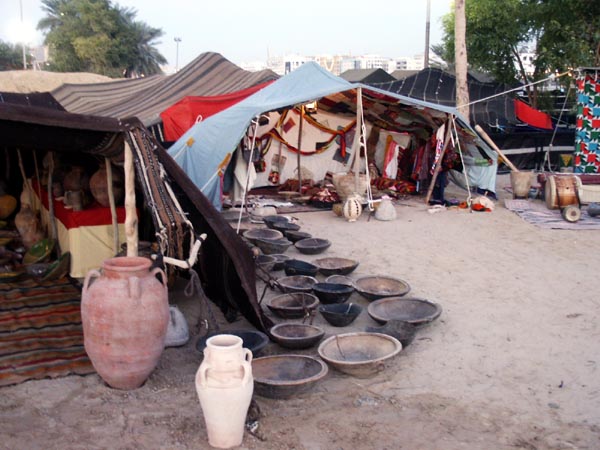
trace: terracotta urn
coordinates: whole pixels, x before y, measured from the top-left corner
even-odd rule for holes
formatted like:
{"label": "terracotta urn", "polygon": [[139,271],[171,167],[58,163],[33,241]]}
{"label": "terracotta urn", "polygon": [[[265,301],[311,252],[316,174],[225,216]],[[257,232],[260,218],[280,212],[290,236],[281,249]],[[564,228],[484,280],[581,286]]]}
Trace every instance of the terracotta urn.
{"label": "terracotta urn", "polygon": [[207,430],[209,445],[218,448],[228,448],[240,446],[242,442],[246,417],[253,391],[253,382],[251,362],[252,354],[250,350],[242,347],[243,340],[238,336],[226,334],[220,334],[207,339],[204,354],[204,358],[196,374],[195,383]]}
{"label": "terracotta urn", "polygon": [[63,185],[64,191],[70,191],[89,190],[89,177],[85,170],[82,166],[72,166],[70,171],[65,174],[63,181]]}
{"label": "terracotta urn", "polygon": [[8,194],[0,195],[0,219],[5,219],[9,217],[15,210],[17,206],[17,200],[15,197]]}
{"label": "terracotta urn", "polygon": [[[101,206],[108,207],[110,204],[108,186],[106,163],[102,162],[98,170],[91,176],[89,184],[91,192],[94,198]],[[122,171],[112,166],[112,187],[116,206],[123,202],[125,190],[124,189],[124,175]]]}
{"label": "terracotta urn", "polygon": [[[102,272],[92,269],[86,276],[82,292],[81,311],[85,349],[95,369],[104,381],[113,388],[128,390],[137,388],[143,384],[157,365],[163,350],[170,318],[166,274],[159,268],[151,269],[151,259],[136,256],[111,258],[103,261]],[[159,275],[162,281],[157,280],[156,275]]]}

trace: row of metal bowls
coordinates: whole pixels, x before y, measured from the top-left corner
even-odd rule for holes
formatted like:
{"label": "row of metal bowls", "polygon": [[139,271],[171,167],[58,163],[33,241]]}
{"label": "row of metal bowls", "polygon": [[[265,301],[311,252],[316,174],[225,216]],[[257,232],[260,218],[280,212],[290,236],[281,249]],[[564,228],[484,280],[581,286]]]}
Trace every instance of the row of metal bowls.
{"label": "row of metal bowls", "polygon": [[386,364],[402,350],[402,344],[394,337],[379,333],[365,332],[358,332],[335,335],[328,338],[319,345],[318,354],[322,360],[310,356],[287,354],[255,358],[252,363],[252,368],[255,385],[255,392],[259,395],[270,398],[285,399],[305,392],[311,389],[316,383],[327,375],[329,365],[342,372],[360,378],[367,378],[373,376],[385,368]]}

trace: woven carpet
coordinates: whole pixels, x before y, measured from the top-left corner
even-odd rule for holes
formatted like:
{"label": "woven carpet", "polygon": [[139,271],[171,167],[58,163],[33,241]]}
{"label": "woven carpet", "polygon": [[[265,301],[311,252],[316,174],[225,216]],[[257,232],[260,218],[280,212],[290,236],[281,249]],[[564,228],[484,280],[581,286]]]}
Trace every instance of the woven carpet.
{"label": "woven carpet", "polygon": [[87,374],[95,372],[83,347],[83,335],[80,312],[81,291],[66,278],[57,281],[39,282],[30,279],[12,283],[0,283],[0,386],[18,383],[32,379],[52,378],[74,374]]}
{"label": "woven carpet", "polygon": [[585,230],[595,230],[600,229],[600,217],[592,217],[588,214],[587,209],[583,207],[581,213],[581,218],[578,222],[570,223],[563,219],[560,210],[549,210],[544,202],[518,199],[506,199],[505,204],[506,208],[514,212],[526,221],[541,228],[552,229]]}

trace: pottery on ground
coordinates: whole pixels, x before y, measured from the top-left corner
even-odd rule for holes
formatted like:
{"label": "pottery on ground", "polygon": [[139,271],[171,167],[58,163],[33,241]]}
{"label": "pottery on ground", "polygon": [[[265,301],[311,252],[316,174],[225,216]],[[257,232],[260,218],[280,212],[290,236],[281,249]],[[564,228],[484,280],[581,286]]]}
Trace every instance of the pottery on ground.
{"label": "pottery on ground", "polygon": [[[151,269],[151,259],[136,256],[110,258],[103,262],[102,273],[93,269],[86,275],[82,294],[81,311],[85,349],[95,369],[105,382],[113,388],[122,389],[134,389],[142,385],[157,365],[163,350],[170,317],[168,299],[166,274],[159,268]],[[162,282],[157,280],[156,275],[160,275]]]}
{"label": "pottery on ground", "polygon": [[195,381],[197,393],[203,413],[208,435],[209,444],[214,447],[221,448],[227,448],[236,447],[242,445],[246,417],[253,391],[252,360],[252,351],[242,347],[243,342],[241,337],[228,334],[219,334],[208,339],[204,351],[204,358],[196,374]]}

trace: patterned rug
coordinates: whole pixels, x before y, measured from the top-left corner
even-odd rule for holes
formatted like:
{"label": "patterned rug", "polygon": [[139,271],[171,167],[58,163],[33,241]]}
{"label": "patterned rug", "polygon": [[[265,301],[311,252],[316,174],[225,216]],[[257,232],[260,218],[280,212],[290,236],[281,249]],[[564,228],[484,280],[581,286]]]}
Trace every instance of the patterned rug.
{"label": "patterned rug", "polygon": [[83,335],[80,312],[81,291],[66,278],[56,281],[38,282],[31,279],[10,283],[0,283],[0,386],[18,383],[32,379],[52,378],[75,374],[87,374],[95,372],[83,347]]}
{"label": "patterned rug", "polygon": [[600,229],[600,217],[593,217],[589,215],[585,206],[582,208],[580,220],[574,223],[570,223],[563,219],[560,210],[549,210],[544,202],[534,200],[514,199],[505,199],[505,207],[514,212],[526,221],[541,228],[552,229],[585,230],[595,230]]}

